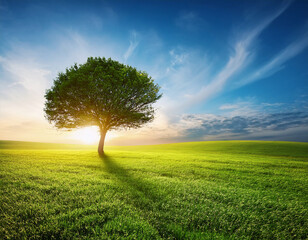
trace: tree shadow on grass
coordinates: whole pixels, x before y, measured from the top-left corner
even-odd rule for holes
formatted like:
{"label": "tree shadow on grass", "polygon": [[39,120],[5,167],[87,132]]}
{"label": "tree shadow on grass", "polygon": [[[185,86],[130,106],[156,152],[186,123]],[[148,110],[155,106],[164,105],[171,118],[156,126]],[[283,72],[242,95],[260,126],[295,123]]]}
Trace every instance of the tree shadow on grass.
{"label": "tree shadow on grass", "polygon": [[135,176],[138,174],[133,174],[129,172],[129,170],[124,168],[117,163],[111,156],[105,154],[100,157],[104,165],[104,170],[115,178],[124,190],[125,191],[124,195],[128,196],[129,202],[125,202],[129,204],[140,210],[141,216],[144,219],[155,229],[157,230],[158,234],[162,237],[167,229],[166,230],[167,225],[163,225],[161,224],[163,220],[158,212],[161,212],[161,206],[167,201],[167,194],[157,185],[141,176],[141,177]]}
{"label": "tree shadow on grass", "polygon": [[131,169],[121,166],[119,162],[117,162],[115,158],[107,154],[99,157],[102,162],[100,170],[109,174],[117,181],[124,194],[121,200],[137,209],[141,217],[149,223],[157,232],[161,238],[165,238],[167,236],[177,236],[179,230],[182,235],[182,228],[181,223],[174,222],[172,215],[172,208],[171,210],[165,206],[172,206],[172,202],[169,202],[174,200],[169,196],[168,190],[155,183],[155,179],[147,179],[148,173],[142,174],[142,172],[132,172]]}
{"label": "tree shadow on grass", "polygon": [[132,200],[134,206],[140,209],[145,210],[145,212],[155,210],[166,198],[166,196],[159,187],[151,182],[141,178],[142,177],[137,177],[128,172],[130,171],[117,164],[116,162],[112,157],[107,154],[100,156],[100,157],[105,166],[103,167],[106,171],[117,179],[121,186],[125,188]]}

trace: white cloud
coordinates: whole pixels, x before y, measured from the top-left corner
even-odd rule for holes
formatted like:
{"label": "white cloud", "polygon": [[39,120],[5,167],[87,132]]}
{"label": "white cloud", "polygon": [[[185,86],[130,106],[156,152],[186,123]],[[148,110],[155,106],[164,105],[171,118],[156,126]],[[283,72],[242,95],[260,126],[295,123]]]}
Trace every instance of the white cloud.
{"label": "white cloud", "polygon": [[252,74],[243,80],[236,84],[237,87],[240,87],[258,80],[268,77],[272,75],[283,68],[283,64],[290,59],[294,57],[300,53],[306,48],[308,47],[308,31],[306,34],[290,44],[287,47],[274,57],[267,63]]}
{"label": "white cloud", "polygon": [[11,83],[6,87],[11,88],[16,85],[19,85],[26,89],[26,90],[36,94],[41,94],[42,89],[46,89],[48,81],[46,76],[50,75],[50,71],[43,69],[34,62],[29,61],[25,62],[26,59],[15,56],[10,56],[6,58],[0,56],[0,63],[2,67],[7,73],[11,75]]}
{"label": "white cloud", "polygon": [[191,105],[201,101],[206,100],[221,91],[222,91],[224,86],[229,79],[244,67],[250,54],[247,50],[247,46],[244,45],[243,42],[238,42],[236,46],[235,47],[235,55],[230,57],[228,62],[226,65],[212,81],[212,82],[205,86],[196,94],[189,100],[189,105]]}
{"label": "white cloud", "polygon": [[239,107],[238,105],[234,104],[225,104],[219,107],[220,110],[226,110],[235,109]]}
{"label": "white cloud", "polygon": [[169,51],[169,53],[171,57],[171,66],[174,67],[178,65],[182,65],[184,63],[188,56],[188,54],[184,52],[185,53],[177,53],[175,49],[173,49]]}
{"label": "white cloud", "polygon": [[181,12],[177,18],[176,17],[175,24],[179,27],[189,31],[197,31],[201,27],[205,25],[205,23],[204,19],[199,16],[196,12],[190,11],[184,11],[186,12]]}
{"label": "white cloud", "polygon": [[[51,72],[46,69],[29,57],[25,56],[24,52],[20,51],[17,53],[10,53],[5,57],[0,57],[0,62],[3,72],[3,76],[2,87],[0,90],[0,110],[1,120],[5,120],[5,118],[14,118],[18,121],[25,121],[25,119],[34,119],[37,117],[42,118],[37,114],[42,114],[43,102],[43,98],[45,93],[45,89],[49,86]],[[29,54],[28,50],[25,54]]]}
{"label": "white cloud", "polygon": [[207,55],[201,52],[197,49],[187,49],[180,46],[173,48],[168,52],[169,58],[162,63],[160,67],[162,74],[158,77],[163,80],[164,80],[161,85],[164,94],[163,98],[159,101],[166,114],[170,116],[170,113],[177,114],[181,113],[187,110],[185,105],[190,95],[192,95],[203,86],[205,79],[209,79],[211,67],[213,66],[213,63],[209,61]]}
{"label": "white cloud", "polygon": [[128,48],[125,53],[123,57],[124,57],[124,63],[128,62],[127,61],[131,56],[133,54],[139,43],[139,41],[137,39],[137,35],[138,35],[136,31],[132,31],[130,35],[130,41],[129,41],[130,43]]}
{"label": "white cloud", "polygon": [[252,49],[252,45],[256,39],[262,32],[263,30],[267,28],[272,21],[273,21],[286,10],[290,3],[291,2],[285,2],[279,9],[260,23],[247,32],[241,33],[242,37],[236,41],[233,48],[234,54],[230,56],[227,63],[223,68],[213,79],[210,83],[202,87],[200,91],[193,95],[189,97],[188,101],[185,105],[188,107],[210,98],[217,94],[223,90],[227,82],[229,81],[245,68],[252,60],[253,54]]}

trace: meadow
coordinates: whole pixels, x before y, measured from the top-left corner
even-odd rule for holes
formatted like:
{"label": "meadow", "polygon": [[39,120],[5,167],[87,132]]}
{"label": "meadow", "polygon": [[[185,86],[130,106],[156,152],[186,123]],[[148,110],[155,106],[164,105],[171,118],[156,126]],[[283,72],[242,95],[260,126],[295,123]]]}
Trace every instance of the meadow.
{"label": "meadow", "polygon": [[147,146],[107,147],[105,158],[98,157],[95,146],[52,144],[0,141],[0,239],[308,239],[308,143],[247,141],[196,142]]}

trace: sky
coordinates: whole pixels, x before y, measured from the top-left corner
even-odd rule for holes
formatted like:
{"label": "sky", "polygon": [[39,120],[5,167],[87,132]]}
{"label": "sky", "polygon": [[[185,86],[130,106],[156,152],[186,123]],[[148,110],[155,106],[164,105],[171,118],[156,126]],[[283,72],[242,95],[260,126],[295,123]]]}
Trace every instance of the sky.
{"label": "sky", "polygon": [[[78,130],[70,132],[55,129],[44,117],[44,96],[46,89],[50,88],[57,74],[75,63],[84,64],[88,57],[106,57],[130,65],[148,73],[161,87],[162,98],[155,104],[156,112],[155,120],[139,129],[123,130],[107,133],[107,144],[114,145],[155,144],[190,141],[225,140],[257,140],[308,141],[308,1],[301,0],[287,1],[231,1],[227,0],[203,1],[163,0],[135,1],[34,1],[0,0],[0,139],[7,140],[72,143],[85,143],[86,135],[90,136],[90,130]],[[96,134],[96,128],[91,128],[91,136]]]}

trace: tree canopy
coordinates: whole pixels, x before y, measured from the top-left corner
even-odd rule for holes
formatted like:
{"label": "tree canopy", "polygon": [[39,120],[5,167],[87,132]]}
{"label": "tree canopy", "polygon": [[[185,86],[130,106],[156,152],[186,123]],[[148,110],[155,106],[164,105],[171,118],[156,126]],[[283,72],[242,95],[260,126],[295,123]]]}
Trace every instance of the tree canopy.
{"label": "tree canopy", "polygon": [[104,141],[107,130],[123,128],[136,128],[154,119],[154,109],[152,105],[162,96],[159,92],[160,88],[148,74],[143,71],[139,71],[135,68],[118,62],[111,59],[107,59],[98,57],[94,58],[90,57],[85,64],[75,64],[69,68],[64,72],[60,72],[56,78],[52,87],[46,91],[45,96],[46,100],[44,109],[46,118],[58,128],[67,130],[80,127],[97,125],[100,129],[101,137],[99,148],[99,153],[103,154]]}

